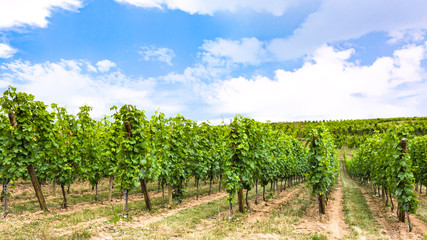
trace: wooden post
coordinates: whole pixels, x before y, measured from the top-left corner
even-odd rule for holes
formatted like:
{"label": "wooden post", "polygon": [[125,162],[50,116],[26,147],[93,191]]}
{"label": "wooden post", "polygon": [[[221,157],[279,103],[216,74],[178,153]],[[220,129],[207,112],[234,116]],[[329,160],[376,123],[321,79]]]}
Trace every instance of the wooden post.
{"label": "wooden post", "polygon": [[49,211],[44,197],[39,183],[34,169],[32,165],[28,165],[30,166],[27,166],[27,170],[30,176],[32,184],[34,188],[41,210],[48,212]]}
{"label": "wooden post", "polygon": [[249,189],[247,189],[246,194],[246,199],[245,197],[246,204],[248,211],[250,208],[250,207],[248,199],[248,195]]}
{"label": "wooden post", "polygon": [[320,197],[320,204],[321,202],[320,207],[320,213],[325,214],[326,203],[325,200],[325,196],[326,195],[322,194],[318,197]]}
{"label": "wooden post", "polygon": [[239,208],[239,212],[243,213],[244,211],[244,204],[243,189],[239,189],[238,192],[238,200]]}
{"label": "wooden post", "polygon": [[127,119],[124,123],[127,131],[128,132],[128,136],[131,137],[132,137],[131,126],[129,121]]}
{"label": "wooden post", "polygon": [[384,204],[385,200],[385,194],[384,185],[382,185],[381,190],[382,195],[381,193],[382,196],[382,200]]}
{"label": "wooden post", "polygon": [[161,185],[162,193],[162,206],[160,207],[164,208],[165,202],[165,195],[164,188],[164,184],[162,181]]}
{"label": "wooden post", "polygon": [[5,182],[3,182],[3,194],[4,192],[3,200],[4,212],[4,216],[5,218],[8,213],[7,204],[7,196],[8,184],[10,180],[9,179],[5,179]]}
{"label": "wooden post", "polygon": [[52,182],[52,192],[53,196],[56,196],[56,178],[54,178]]}
{"label": "wooden post", "polygon": [[[27,168],[27,170],[30,176],[32,184],[36,194],[36,196],[40,205],[41,210],[45,211],[49,211],[46,204],[41,188],[39,183],[34,169],[32,165],[28,165]],[[11,112],[8,114],[11,125],[15,128],[19,127],[15,116],[13,112]]]}
{"label": "wooden post", "polygon": [[255,185],[256,190],[255,203],[257,206],[258,202],[258,187],[257,189],[258,184],[258,180],[257,178]]}
{"label": "wooden post", "polygon": [[168,194],[169,206],[172,207],[172,188],[171,184],[168,184]]}
{"label": "wooden post", "polygon": [[386,188],[385,190],[386,200],[385,205],[387,206],[389,201],[388,192]]}
{"label": "wooden post", "polygon": [[114,179],[114,178],[113,174],[112,176],[110,176],[109,182],[109,186],[108,201],[111,202],[112,200],[112,191]]}
{"label": "wooden post", "polygon": [[197,176],[195,182],[196,180],[196,198],[198,201],[199,197],[199,179]]}
{"label": "wooden post", "polygon": [[96,183],[95,186],[95,201],[98,201],[98,197],[97,199],[98,195],[97,197],[98,192],[98,188],[97,187],[98,183]]}
{"label": "wooden post", "polygon": [[266,201],[265,196],[265,186],[263,186],[263,201],[265,202]]}
{"label": "wooden post", "polygon": [[125,189],[125,209],[127,215],[129,213],[128,202],[128,189]]}
{"label": "wooden post", "polygon": [[[398,217],[399,221],[404,223],[405,221],[405,211],[398,203]],[[407,151],[407,140],[406,138],[402,138],[400,144],[400,145],[402,148],[401,157],[400,155],[401,159],[403,156]]]}
{"label": "wooden post", "polygon": [[150,211],[152,210],[151,203],[148,193],[146,185],[145,179],[140,178],[141,189],[144,196],[144,198],[146,205],[147,209]]}
{"label": "wooden post", "polygon": [[211,175],[210,180],[210,182],[208,195],[212,194],[211,193],[211,190],[213,177]]}

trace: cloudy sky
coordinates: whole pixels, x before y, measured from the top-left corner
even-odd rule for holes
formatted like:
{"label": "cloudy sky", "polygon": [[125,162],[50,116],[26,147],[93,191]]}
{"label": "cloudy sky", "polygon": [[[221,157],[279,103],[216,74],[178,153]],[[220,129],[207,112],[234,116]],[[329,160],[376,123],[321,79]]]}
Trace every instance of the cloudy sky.
{"label": "cloudy sky", "polygon": [[22,91],[30,93],[46,103],[58,103],[73,112],[84,103],[94,107],[93,117],[109,114],[109,108],[114,105],[133,104],[147,111],[148,115],[158,109],[170,116],[180,114],[195,120],[216,120],[230,117],[237,113],[260,120],[285,121],[323,119],[342,119],[410,116],[427,116],[427,1],[423,0],[218,0],[48,0],[42,1],[24,0],[0,0],[0,91],[4,91],[10,84]]}

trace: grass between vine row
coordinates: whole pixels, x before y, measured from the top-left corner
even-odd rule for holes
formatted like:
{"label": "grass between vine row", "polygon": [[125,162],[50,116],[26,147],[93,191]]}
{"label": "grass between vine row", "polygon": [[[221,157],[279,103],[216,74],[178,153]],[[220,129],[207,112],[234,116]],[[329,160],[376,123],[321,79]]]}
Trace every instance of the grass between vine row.
{"label": "grass between vine row", "polygon": [[[266,212],[262,221],[250,222],[251,214],[258,212],[251,210],[242,214],[237,212],[231,219],[229,213],[229,205],[226,201],[226,197],[178,212],[178,213],[153,223],[141,230],[132,225],[119,229],[123,232],[126,232],[126,237],[122,239],[136,239],[139,237],[151,239],[168,239],[173,238],[196,239],[218,239],[229,238],[234,239],[245,238],[257,233],[269,234],[278,234],[288,236],[298,236],[310,240],[310,236],[306,234],[294,234],[291,227],[305,211],[311,203],[310,192],[301,185],[287,189],[282,193],[282,197],[289,193],[291,189],[298,188],[296,195],[290,200],[282,204],[271,211]],[[249,191],[250,204],[254,208],[255,191]],[[270,204],[275,204],[271,202],[279,198],[279,195],[274,195],[272,200],[267,200],[266,206],[259,208],[262,209]],[[260,206],[263,204],[260,195],[259,197]],[[236,212],[237,208],[235,201],[234,206]]]}
{"label": "grass between vine row", "polygon": [[[203,234],[195,238],[202,238],[206,237],[210,239],[233,238],[243,235],[262,233],[270,233],[297,237],[304,239],[312,239],[309,234],[293,234],[291,226],[296,222],[305,210],[312,203],[309,191],[300,185],[296,195],[277,209],[267,213],[263,221],[254,223],[248,222],[248,215],[253,213],[236,214],[234,218],[228,219],[228,204],[225,197],[182,210],[159,221],[152,222],[146,229],[135,226],[132,219],[136,219],[146,215],[150,217],[158,215],[162,213],[161,207],[162,196],[152,198],[154,210],[148,213],[145,209],[145,202],[141,199],[131,202],[129,206],[131,213],[128,221],[118,221],[113,218],[123,218],[121,209],[122,202],[105,205],[101,203],[93,204],[93,193],[87,191],[82,195],[75,194],[76,203],[83,203],[89,198],[89,207],[86,205],[72,212],[50,213],[32,212],[24,209],[17,214],[11,214],[5,219],[0,219],[0,239],[89,239],[93,237],[103,238],[102,233],[117,232],[115,236],[125,239],[155,238],[162,239],[173,237],[187,237],[191,234],[197,233],[196,229],[203,229]],[[195,197],[197,190],[193,187],[188,187],[185,195],[186,199]],[[206,195],[210,185],[202,185],[199,190],[201,195]],[[252,202],[255,197],[255,190],[248,195]],[[155,191],[156,185],[152,183],[150,190]],[[100,186],[100,198],[102,198],[102,191],[107,191]],[[287,189],[284,194],[288,193],[293,187]],[[212,190],[217,191],[217,187],[212,186]],[[238,231],[243,224],[243,232]],[[76,188],[74,192],[78,192],[82,189]],[[179,206],[174,205],[170,211]],[[233,208],[237,211],[236,202]],[[272,198],[278,198],[277,194]],[[55,201],[56,197],[50,200]],[[209,222],[209,226],[204,225]],[[102,235],[98,236],[101,231]]]}
{"label": "grass between vine row", "polygon": [[[81,203],[85,204],[74,211],[64,212],[55,212],[63,198],[53,198],[48,201],[52,205],[50,213],[41,213],[37,201],[30,200],[13,204],[14,197],[10,201],[10,213],[6,219],[0,219],[0,239],[62,239],[55,234],[61,235],[61,233],[56,233],[57,229],[61,229],[102,218],[108,218],[108,220],[118,216],[122,216],[123,201],[115,201],[109,204],[104,205],[103,202],[94,202],[94,192],[81,195],[72,194],[68,197],[70,206]],[[136,201],[132,201],[132,197],[142,194],[135,189],[130,196],[129,210],[131,216],[146,212],[145,203],[141,198]],[[161,207],[162,199],[161,194],[160,197],[151,198],[153,209],[152,214],[156,214]],[[185,193],[185,198],[191,198],[196,196],[196,190],[190,183]],[[73,232],[70,236],[77,235],[87,236],[91,231],[83,229],[77,229],[75,235]],[[201,185],[199,188],[199,195],[206,195],[209,190],[209,185]],[[157,185],[153,184],[149,185],[150,195],[157,189]],[[102,193],[98,195],[100,199],[107,199],[108,192]],[[212,186],[212,194],[218,191],[217,187]],[[120,198],[120,194],[116,192],[115,196]],[[63,238],[68,240],[70,235]],[[173,204],[172,209],[178,206]]]}
{"label": "grass between vine row", "polygon": [[344,171],[341,171],[340,177],[342,182],[343,190],[343,203],[346,223],[350,226],[354,234],[356,239],[362,238],[369,239],[376,238],[380,238],[379,231],[379,226],[376,222],[368,205],[365,198],[360,190]]}

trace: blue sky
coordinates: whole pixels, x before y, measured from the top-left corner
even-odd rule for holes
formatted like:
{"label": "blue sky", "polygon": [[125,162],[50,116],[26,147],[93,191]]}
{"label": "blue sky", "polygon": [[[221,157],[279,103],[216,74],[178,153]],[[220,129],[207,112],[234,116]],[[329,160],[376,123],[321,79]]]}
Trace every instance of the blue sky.
{"label": "blue sky", "polygon": [[158,109],[170,116],[180,114],[195,120],[211,120],[215,122],[238,113],[258,120],[287,121],[301,120],[367,118],[427,115],[427,39],[427,1],[319,0],[315,1],[279,0],[261,1],[249,0],[187,1],[167,0],[63,0],[37,1],[26,0],[6,1],[0,0],[0,90],[5,90],[9,84],[35,95],[36,99],[65,106],[74,113],[80,105],[87,104],[94,107],[93,116],[98,117],[108,113],[112,105],[134,104],[150,113]]}

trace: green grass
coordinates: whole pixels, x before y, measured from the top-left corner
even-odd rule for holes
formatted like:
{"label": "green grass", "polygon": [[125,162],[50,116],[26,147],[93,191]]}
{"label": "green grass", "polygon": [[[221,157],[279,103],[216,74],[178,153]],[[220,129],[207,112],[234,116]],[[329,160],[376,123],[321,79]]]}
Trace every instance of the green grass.
{"label": "green grass", "polygon": [[368,235],[371,237],[375,236],[378,237],[379,226],[376,222],[368,205],[360,189],[346,174],[342,169],[340,176],[342,181],[343,193],[343,204],[345,216],[345,221],[351,228],[355,236],[364,236]]}
{"label": "green grass", "polygon": [[425,223],[427,223],[427,197],[423,196],[422,196],[420,197],[419,198],[419,203],[418,208],[416,212],[416,216],[422,221]]}
{"label": "green grass", "polygon": [[284,216],[285,215],[292,215],[299,218],[300,217],[304,214],[306,210],[310,205],[312,203],[311,190],[310,188],[306,187],[303,192],[298,192],[292,200],[285,203],[284,203],[282,207]]}
{"label": "green grass", "polygon": [[[95,191],[92,191],[89,185],[76,184],[74,189],[72,184],[70,194],[66,194],[68,206],[76,205],[82,203],[99,204],[103,201],[106,201],[108,197],[108,181],[104,181],[98,185],[98,202],[94,201]],[[23,192],[20,194],[14,195],[10,198],[8,198],[8,209],[10,214],[19,214],[26,212],[34,213],[40,210],[39,204],[33,192]],[[60,206],[63,200],[59,185],[57,187],[57,193],[55,198],[48,194],[44,196],[48,197],[46,201],[48,208],[52,211]],[[191,196],[195,196],[196,190],[194,180],[190,179],[186,188],[185,195],[184,197]],[[153,194],[157,192],[157,182],[152,182],[147,184],[149,194]],[[208,192],[209,184],[205,185],[201,180],[199,187],[199,194],[204,194]],[[128,192],[131,199],[133,196],[142,194],[140,188],[136,188]],[[121,193],[117,190],[117,184],[112,193],[112,198],[116,199],[121,197]],[[50,193],[51,187],[49,186],[43,186],[44,193]],[[212,192],[216,192],[218,188],[217,182],[212,187]],[[28,185],[28,183],[20,183],[20,185]],[[14,200],[24,200],[17,202]],[[30,191],[33,191],[32,187]]]}
{"label": "green grass", "polygon": [[[27,201],[11,204],[13,210],[8,217],[13,221],[7,222],[0,219],[0,239],[56,239],[59,237],[53,234],[54,230],[59,229],[66,231],[79,224],[102,218],[112,218],[117,212],[117,207],[121,216],[123,216],[123,202],[114,202],[105,206],[100,202],[93,208],[85,208],[87,205],[78,210],[68,213],[61,213],[59,214],[54,211],[50,213],[41,213],[38,217],[28,220],[28,213],[20,214],[24,211],[33,212],[39,211],[38,201]],[[70,239],[88,239],[92,234],[90,230],[86,229],[83,226],[70,233],[64,233],[64,236],[59,238]],[[130,217],[134,216],[147,211],[144,200],[141,199],[136,201],[131,201],[129,204]],[[96,203],[92,200],[93,194],[85,194],[81,195],[71,195],[69,198],[69,204],[86,203]],[[161,208],[162,201],[162,197],[151,198],[153,210],[150,214],[158,214],[157,210]],[[196,189],[186,188],[184,198],[190,198],[196,196]],[[207,194],[209,190],[209,185],[201,185],[199,188],[199,195]],[[51,210],[59,206],[54,203],[55,199],[48,201]],[[213,193],[217,192],[218,188],[212,188]],[[140,192],[134,191],[134,194],[141,194]],[[172,208],[179,207],[175,203]],[[157,185],[153,185],[152,190],[155,186],[157,190]],[[131,200],[133,195],[130,195]]]}
{"label": "green grass", "polygon": [[[298,233],[294,232],[294,225],[299,219],[310,205],[312,200],[310,190],[310,188],[305,187],[301,187],[291,199],[280,205],[278,209],[272,209],[272,212],[266,216],[264,215],[261,221],[249,221],[251,217],[246,214],[238,215],[232,219],[225,219],[218,221],[216,221],[214,226],[211,226],[211,230],[205,233],[204,234],[203,238],[208,239],[221,239],[225,238],[230,239],[259,238],[274,238],[278,237],[282,238],[303,239],[309,239],[310,235],[303,233]],[[294,188],[288,188],[287,192],[291,191]]]}

